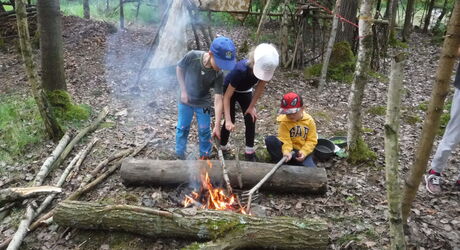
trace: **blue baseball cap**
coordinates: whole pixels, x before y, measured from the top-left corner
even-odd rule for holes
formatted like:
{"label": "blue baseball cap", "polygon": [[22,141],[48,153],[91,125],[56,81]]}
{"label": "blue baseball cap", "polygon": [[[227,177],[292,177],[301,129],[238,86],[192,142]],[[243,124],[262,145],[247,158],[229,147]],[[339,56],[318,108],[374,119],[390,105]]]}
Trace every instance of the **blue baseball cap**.
{"label": "blue baseball cap", "polygon": [[223,70],[233,70],[236,64],[236,50],[234,44],[232,40],[226,37],[222,36],[221,36],[214,39],[211,45],[210,50],[214,56],[214,59],[218,67]]}

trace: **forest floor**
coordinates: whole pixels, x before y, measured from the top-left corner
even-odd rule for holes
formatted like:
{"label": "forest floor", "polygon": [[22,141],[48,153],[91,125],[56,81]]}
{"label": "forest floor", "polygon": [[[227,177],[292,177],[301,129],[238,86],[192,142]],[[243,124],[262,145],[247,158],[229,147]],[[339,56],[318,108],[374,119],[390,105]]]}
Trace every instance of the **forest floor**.
{"label": "forest floor", "polygon": [[[93,137],[101,138],[74,178],[63,186],[64,192],[57,197],[59,201],[77,188],[84,175],[98,163],[112,153],[141,143],[154,134],[154,138],[138,157],[154,159],[174,159],[175,122],[177,115],[177,87],[175,80],[167,77],[152,79],[150,74],[144,74],[140,86],[142,90],[139,96],[130,91],[154,33],[154,28],[138,27],[112,33],[110,25],[103,22],[85,20],[75,17],[63,17],[64,28],[65,68],[68,89],[76,103],[89,104],[97,114],[105,105],[111,109],[103,127],[94,132],[76,147],[63,166]],[[363,102],[363,122],[365,139],[378,157],[376,161],[368,164],[351,165],[343,159],[336,158],[318,165],[327,169],[328,179],[328,192],[322,196],[264,194],[259,204],[267,209],[267,216],[290,216],[326,219],[330,226],[329,249],[381,249],[389,246],[384,159],[384,113],[380,112],[386,105],[390,60],[382,60],[383,70],[368,81]],[[292,71],[280,69],[266,88],[266,92],[259,102],[256,143],[259,150],[264,148],[263,137],[276,134],[277,129],[275,120],[281,94],[294,90],[304,97],[307,110],[315,119],[319,136],[327,138],[346,134],[347,108],[350,85],[331,81],[321,93],[304,78],[301,70]],[[410,235],[407,239],[409,244],[420,249],[460,249],[460,193],[454,191],[452,187],[460,167],[460,156],[458,148],[454,153],[445,172],[446,190],[438,196],[429,195],[422,184],[413,205],[409,226]],[[400,145],[401,178],[413,164],[416,146],[418,142],[424,117],[423,105],[429,100],[440,52],[440,45],[431,43],[429,36],[413,33],[413,40],[405,50],[409,55],[405,68]],[[38,229],[26,237],[23,247],[29,249],[176,249],[191,243],[172,239],[150,239],[137,235],[80,230],[67,230],[54,225]],[[121,183],[120,174],[116,173],[91,192],[83,196],[80,200],[108,203],[139,205],[161,208],[178,207],[168,199],[168,194],[175,190],[149,187],[126,187]],[[30,96],[29,87],[20,57],[12,42],[5,52],[0,53],[0,94]],[[11,179],[20,177],[15,186],[23,186],[34,177],[38,169],[55,146],[52,142],[45,142],[30,149],[21,160],[14,164],[1,163],[0,185]],[[214,27],[215,32],[233,38],[238,48],[247,40],[251,45],[252,28],[238,27]],[[17,206],[0,224],[0,238],[4,239],[14,234],[18,221],[24,210]],[[244,126],[239,114],[237,122],[237,131],[231,135],[231,143],[240,147],[244,145]],[[196,124],[192,129],[189,140],[189,151],[192,156],[197,152]],[[63,169],[59,169],[52,172],[45,184],[55,183]],[[437,136],[434,148],[441,139]]]}

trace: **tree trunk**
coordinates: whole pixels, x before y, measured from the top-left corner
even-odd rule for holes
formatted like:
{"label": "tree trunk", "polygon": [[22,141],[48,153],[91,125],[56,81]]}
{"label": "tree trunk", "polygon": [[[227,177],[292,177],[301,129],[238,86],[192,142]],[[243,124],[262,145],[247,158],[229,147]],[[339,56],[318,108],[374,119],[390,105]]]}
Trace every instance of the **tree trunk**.
{"label": "tree trunk", "polygon": [[321,74],[318,86],[319,91],[321,91],[326,83],[328,67],[329,65],[329,61],[331,56],[337,33],[337,30],[339,19],[337,11],[341,9],[341,0],[336,0],[336,2],[333,19],[331,31],[328,43],[324,57],[323,62]]}
{"label": "tree trunk", "polygon": [[42,67],[42,81],[43,87],[46,91],[61,90],[66,90],[66,85],[64,69],[63,48],[62,33],[62,29],[59,0],[37,0],[37,7],[40,38],[41,65]]}
{"label": "tree trunk", "polygon": [[281,63],[284,67],[288,68],[289,54],[289,45],[288,41],[289,35],[289,6],[290,0],[284,0],[283,13],[282,21],[281,25],[280,40],[281,59]]}
{"label": "tree trunk", "polygon": [[124,15],[123,0],[120,0],[119,2],[120,18],[120,28],[123,29],[124,29]]}
{"label": "tree trunk", "polygon": [[439,127],[440,119],[443,109],[445,99],[450,89],[450,80],[457,53],[460,43],[460,2],[457,0],[447,29],[447,30],[440,59],[438,65],[435,82],[433,88],[430,101],[424,122],[421,136],[419,141],[414,164],[410,170],[405,181],[405,187],[402,200],[402,209],[403,221],[405,222],[409,215],[412,203],[416,196],[417,191],[423,176],[426,170],[427,163],[432,150],[433,142]]}
{"label": "tree trunk", "polygon": [[249,248],[302,249],[326,249],[328,242],[328,232],[327,223],[321,220],[313,219],[304,219],[288,217],[267,217],[263,218],[224,211],[187,209],[171,209],[167,211],[128,205],[105,205],[94,203],[74,201],[65,201],[58,204],[53,220],[60,226],[86,229],[109,230],[131,232],[157,238],[176,238],[200,241],[214,241],[207,244],[192,244],[197,249],[226,249]]}
{"label": "tree trunk", "polygon": [[258,44],[259,42],[260,34],[261,30],[266,18],[271,2],[271,0],[267,0],[264,8],[263,11],[262,15],[261,15],[258,27],[256,34],[256,43],[254,44]]}
{"label": "tree trunk", "polygon": [[[338,26],[337,35],[335,42],[336,43],[344,41],[347,41],[350,45],[354,45],[356,27],[348,23],[344,22],[339,22]],[[346,19],[356,23],[357,19],[356,17],[358,8],[358,0],[347,0],[342,2],[339,10],[336,6],[337,13]]]}
{"label": "tree trunk", "polygon": [[[200,175],[202,170],[208,171],[211,180],[223,183],[222,172],[219,161],[210,161],[214,167],[210,169],[206,161],[199,160],[195,161],[174,161],[158,160],[136,159],[126,159],[123,163],[120,171],[120,175],[123,183],[127,185],[149,185],[178,186],[184,183],[200,181]],[[280,168],[261,189],[283,192],[305,193],[324,194],[327,190],[327,175],[324,168],[306,168],[302,166],[295,166],[285,165]],[[273,167],[273,164],[265,163],[256,163],[241,161],[239,169],[235,161],[226,161],[226,166],[232,187],[238,187],[238,179],[241,172],[241,177],[244,188],[250,188],[257,184]]]}
{"label": "tree trunk", "polygon": [[364,92],[365,85],[368,78],[368,72],[370,64],[372,41],[371,23],[370,20],[372,16],[371,12],[373,0],[363,0],[360,9],[359,32],[359,45],[356,68],[349,98],[349,106],[348,131],[347,135],[349,155],[351,159],[362,159],[367,157],[361,149],[364,142],[362,138],[362,121],[361,108]]}
{"label": "tree trunk", "polygon": [[46,95],[41,86],[38,80],[38,77],[35,65],[33,59],[32,50],[29,39],[30,39],[27,20],[27,14],[23,0],[16,0],[16,9],[18,32],[22,56],[25,65],[29,83],[30,83],[33,95],[48,134],[54,141],[58,141],[63,136],[63,131],[52,114]]}
{"label": "tree trunk", "polygon": [[86,19],[90,19],[90,11],[89,0],[83,0],[83,4],[84,18]]}
{"label": "tree trunk", "polygon": [[430,0],[428,7],[427,13],[425,17],[423,31],[426,32],[427,32],[430,24],[432,12],[433,8],[434,8],[435,0]]}
{"label": "tree trunk", "polygon": [[442,19],[443,19],[447,12],[447,10],[448,0],[445,0],[443,6],[442,10],[433,28],[433,30],[437,30],[439,27],[442,21]]}
{"label": "tree trunk", "polygon": [[141,0],[138,0],[138,3],[136,9],[136,22],[138,20],[139,10],[140,10]]}
{"label": "tree trunk", "polygon": [[0,205],[2,205],[8,202],[15,201],[21,199],[25,199],[38,196],[40,195],[52,193],[59,193],[61,192],[61,188],[59,188],[51,186],[39,186],[37,187],[29,187],[19,188],[21,187],[13,188],[1,189],[0,192]]}
{"label": "tree trunk", "polygon": [[392,0],[390,5],[388,9],[389,11],[389,15],[388,17],[389,21],[388,32],[388,36],[390,39],[394,39],[395,37],[395,30],[397,13],[398,5],[398,0]]}
{"label": "tree trunk", "polygon": [[399,178],[399,167],[398,163],[399,157],[399,142],[398,144],[400,121],[401,96],[403,85],[403,71],[405,59],[405,54],[399,54],[393,58],[391,68],[390,83],[388,92],[387,111],[385,126],[385,151],[386,173],[386,180],[387,196],[389,215],[391,249],[405,249],[405,239],[401,214],[401,184]]}
{"label": "tree trunk", "polygon": [[409,41],[410,35],[412,28],[412,18],[414,10],[415,2],[417,1],[413,0],[408,0],[407,3],[406,11],[405,16],[404,25],[402,33],[402,41],[405,42]]}

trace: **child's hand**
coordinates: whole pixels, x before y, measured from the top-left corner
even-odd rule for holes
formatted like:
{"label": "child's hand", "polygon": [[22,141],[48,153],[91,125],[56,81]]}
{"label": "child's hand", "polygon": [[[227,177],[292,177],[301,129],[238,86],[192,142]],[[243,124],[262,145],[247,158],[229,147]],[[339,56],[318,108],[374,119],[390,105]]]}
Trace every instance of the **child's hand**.
{"label": "child's hand", "polygon": [[283,154],[284,157],[287,157],[285,161],[286,162],[290,161],[292,157],[292,153],[290,152],[291,153]]}
{"label": "child's hand", "polygon": [[182,92],[181,93],[181,102],[185,104],[188,103],[188,96],[186,92],[184,91]]}
{"label": "child's hand", "polygon": [[254,107],[251,109],[245,110],[247,111],[243,114],[245,115],[250,114],[252,118],[254,123],[257,119],[257,115],[256,108]]}
{"label": "child's hand", "polygon": [[306,157],[307,156],[302,153],[300,152],[299,151],[296,157],[296,160],[300,162],[303,162],[305,159]]}
{"label": "child's hand", "polygon": [[221,139],[220,134],[220,127],[218,126],[214,126],[212,133],[213,138],[214,137],[216,137],[220,140]]}
{"label": "child's hand", "polygon": [[229,131],[234,131],[235,129],[235,125],[230,121],[227,122],[226,120],[225,124],[225,128]]}

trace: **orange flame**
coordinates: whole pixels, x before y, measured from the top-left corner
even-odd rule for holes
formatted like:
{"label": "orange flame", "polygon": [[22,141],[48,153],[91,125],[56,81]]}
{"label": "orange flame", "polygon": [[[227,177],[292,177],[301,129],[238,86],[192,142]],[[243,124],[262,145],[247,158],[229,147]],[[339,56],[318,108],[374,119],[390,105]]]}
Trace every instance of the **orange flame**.
{"label": "orange flame", "polygon": [[[238,197],[234,194],[227,194],[223,188],[215,187],[213,186],[207,170],[203,170],[201,174],[201,186],[199,192],[193,192],[192,191],[190,195],[186,195],[182,203],[183,203],[184,207],[187,207],[191,205],[197,206],[203,209],[226,210],[236,211],[241,213],[246,214],[238,199]],[[214,167],[213,166],[210,160],[206,160],[209,167],[210,168]]]}

